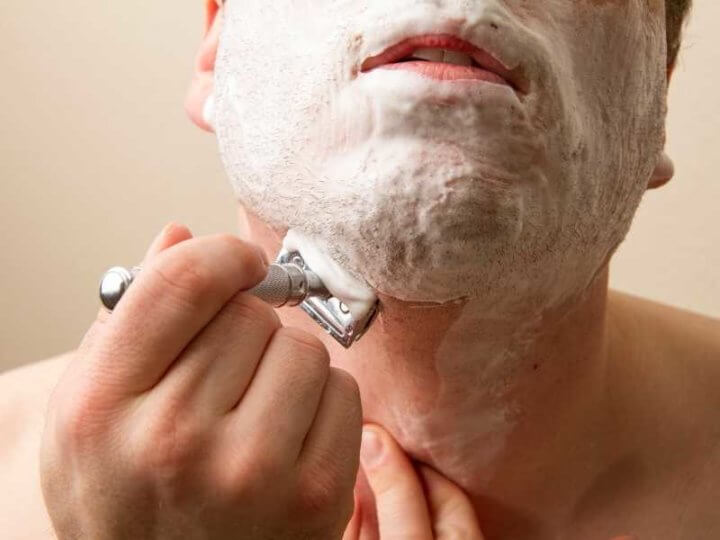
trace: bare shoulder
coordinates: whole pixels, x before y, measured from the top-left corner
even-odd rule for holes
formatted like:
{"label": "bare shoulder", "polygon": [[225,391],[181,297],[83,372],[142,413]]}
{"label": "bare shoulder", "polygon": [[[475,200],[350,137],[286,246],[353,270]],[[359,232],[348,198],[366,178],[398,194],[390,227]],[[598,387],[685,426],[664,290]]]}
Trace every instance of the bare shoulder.
{"label": "bare shoulder", "polygon": [[[616,320],[616,327],[622,327],[623,341],[627,349],[632,349],[639,376],[645,378],[659,390],[663,399],[676,408],[676,415],[670,410],[662,411],[673,416],[680,414],[684,421],[690,413],[697,419],[706,419],[716,426],[720,403],[720,394],[717,390],[720,386],[720,319],[707,316],[623,293],[612,292],[609,299],[609,310]],[[720,439],[720,430],[716,434]]]}
{"label": "bare shoulder", "polygon": [[681,354],[685,357],[704,364],[707,369],[716,370],[720,376],[720,319],[624,293],[611,291],[609,299],[610,310],[623,319],[623,323],[632,331],[645,338],[647,342],[658,344],[653,349],[667,352],[671,355]]}
{"label": "bare shoulder", "polygon": [[720,497],[720,407],[720,319],[711,317],[630,295],[612,291],[609,298],[609,309],[622,327],[625,343],[632,343],[635,350],[636,366],[623,371],[629,386],[643,401],[634,403],[638,409],[644,409],[646,424],[655,424],[657,432],[653,440],[658,470],[675,471],[669,490],[670,508],[681,509],[676,521],[680,529],[675,537],[695,540],[720,538],[720,516],[717,512],[717,502]]}
{"label": "bare shoulder", "polygon": [[67,353],[44,361],[35,363],[0,374],[0,476],[3,480],[3,489],[0,493],[0,530],[4,531],[3,537],[18,539],[35,539],[42,540],[54,537],[51,526],[44,507],[39,480],[38,457],[48,399],[56,383],[68,364],[72,353]]}

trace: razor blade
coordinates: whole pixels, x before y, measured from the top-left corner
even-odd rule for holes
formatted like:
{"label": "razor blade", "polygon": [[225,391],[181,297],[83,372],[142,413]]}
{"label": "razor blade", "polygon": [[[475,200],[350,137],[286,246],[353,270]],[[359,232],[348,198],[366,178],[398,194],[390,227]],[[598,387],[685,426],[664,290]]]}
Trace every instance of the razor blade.
{"label": "razor blade", "polygon": [[[306,290],[301,292],[302,300],[297,305],[339,343],[345,348],[349,348],[362,337],[373,321],[377,313],[377,302],[365,313],[360,318],[355,318],[347,305],[329,292],[320,279],[308,266],[299,252],[282,249],[278,255],[276,263],[286,268],[291,265],[301,270],[307,278]],[[297,291],[303,287],[295,287]]]}

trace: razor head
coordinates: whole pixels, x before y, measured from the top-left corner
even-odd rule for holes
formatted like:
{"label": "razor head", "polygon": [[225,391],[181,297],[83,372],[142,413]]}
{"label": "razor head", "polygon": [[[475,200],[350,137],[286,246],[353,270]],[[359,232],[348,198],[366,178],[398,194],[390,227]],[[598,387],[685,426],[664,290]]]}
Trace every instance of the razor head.
{"label": "razor head", "polygon": [[[307,297],[298,305],[306,313],[340,344],[345,348],[349,348],[360,339],[372,322],[377,313],[377,301],[371,309],[358,320],[354,318],[350,310],[341,300],[330,293],[318,278],[317,286],[310,286]],[[312,276],[316,276],[312,269],[306,264],[301,254],[297,251],[291,251],[283,249],[278,255],[276,262],[280,264],[294,264]]]}

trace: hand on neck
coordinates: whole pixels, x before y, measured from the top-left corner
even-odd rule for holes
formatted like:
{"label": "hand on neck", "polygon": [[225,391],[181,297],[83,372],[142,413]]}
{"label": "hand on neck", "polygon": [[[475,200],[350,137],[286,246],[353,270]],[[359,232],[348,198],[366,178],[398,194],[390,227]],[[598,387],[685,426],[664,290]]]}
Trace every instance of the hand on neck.
{"label": "hand on neck", "polygon": [[[412,458],[432,466],[470,493],[486,529],[494,527],[490,521],[521,523],[532,529],[533,514],[553,522],[553,509],[569,507],[604,464],[610,449],[597,447],[597,440],[607,440],[613,424],[607,419],[606,366],[607,351],[606,312],[608,273],[605,266],[585,292],[550,310],[517,309],[511,314],[489,317],[481,299],[441,305],[404,302],[380,295],[380,312],[370,331],[348,351],[339,346],[302,312],[291,308],[278,311],[284,323],[302,328],[319,336],[327,345],[334,365],[352,373],[360,385],[365,419],[386,427]],[[283,238],[250,214],[241,221],[241,234],[265,247],[271,259],[279,249]]]}

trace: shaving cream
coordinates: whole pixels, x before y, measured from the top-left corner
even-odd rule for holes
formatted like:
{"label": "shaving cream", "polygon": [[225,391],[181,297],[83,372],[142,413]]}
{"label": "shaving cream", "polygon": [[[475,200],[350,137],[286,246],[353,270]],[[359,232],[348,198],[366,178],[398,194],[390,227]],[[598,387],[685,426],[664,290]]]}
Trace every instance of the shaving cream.
{"label": "shaving cream", "polygon": [[377,298],[373,290],[365,283],[353,277],[339,265],[310,238],[297,231],[289,230],[283,241],[283,248],[288,251],[296,251],[300,253],[308,266],[321,280],[330,293],[344,303],[348,308],[355,321],[363,320],[376,303]]}
{"label": "shaving cream", "polygon": [[[344,271],[343,279],[403,300],[441,303],[461,298],[481,299],[488,316],[538,306],[552,306],[585,289],[627,232],[664,140],[665,89],[664,34],[661,16],[648,17],[648,1],[589,2],[505,0],[447,1],[394,0],[229,1],[216,64],[215,122],[221,155],[238,199],[272,227],[297,231]],[[361,71],[362,62],[410,35],[452,33],[477,44],[528,80],[527,94],[499,84],[432,80],[403,70]]]}

